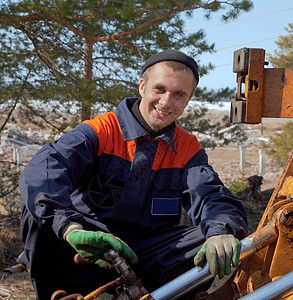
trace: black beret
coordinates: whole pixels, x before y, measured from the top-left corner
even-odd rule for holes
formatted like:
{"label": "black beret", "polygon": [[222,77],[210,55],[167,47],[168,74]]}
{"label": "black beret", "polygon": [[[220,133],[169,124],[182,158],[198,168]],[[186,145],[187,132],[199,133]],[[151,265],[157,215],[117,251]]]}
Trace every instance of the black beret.
{"label": "black beret", "polygon": [[191,57],[180,51],[176,50],[165,50],[165,51],[152,55],[151,57],[147,59],[142,69],[142,75],[146,70],[146,69],[155,64],[164,61],[176,61],[184,64],[191,69],[198,83],[199,79],[198,68],[198,66],[195,60]]}

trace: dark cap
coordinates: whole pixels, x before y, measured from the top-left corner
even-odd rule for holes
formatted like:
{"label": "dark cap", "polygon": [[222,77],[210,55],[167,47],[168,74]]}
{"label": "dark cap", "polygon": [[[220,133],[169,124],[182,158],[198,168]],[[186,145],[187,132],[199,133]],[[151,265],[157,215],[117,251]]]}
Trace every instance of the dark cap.
{"label": "dark cap", "polygon": [[184,64],[191,69],[198,83],[199,79],[198,68],[198,66],[195,60],[191,57],[180,51],[176,50],[165,50],[165,51],[152,55],[151,57],[147,59],[142,69],[142,75],[146,70],[146,69],[157,63],[165,61],[174,61],[179,62]]}

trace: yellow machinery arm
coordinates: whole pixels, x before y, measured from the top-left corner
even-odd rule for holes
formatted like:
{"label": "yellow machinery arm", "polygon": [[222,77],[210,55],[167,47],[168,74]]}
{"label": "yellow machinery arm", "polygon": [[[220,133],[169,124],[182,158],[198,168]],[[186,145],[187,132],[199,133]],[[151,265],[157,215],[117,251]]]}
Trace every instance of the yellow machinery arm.
{"label": "yellow machinery arm", "polygon": [[[265,51],[261,49],[243,48],[234,52],[233,72],[237,73],[237,90],[236,99],[231,104],[231,112],[230,119],[232,123],[260,123],[262,118],[293,118],[293,69],[273,68],[265,68]],[[262,228],[271,221],[274,222],[279,234],[277,240],[265,248],[257,252],[251,257],[243,261],[237,271],[232,284],[236,297],[241,297],[248,294],[288,273],[293,271],[293,157],[293,153],[288,161],[261,219],[256,232]],[[282,299],[293,299],[293,290],[280,298]]]}

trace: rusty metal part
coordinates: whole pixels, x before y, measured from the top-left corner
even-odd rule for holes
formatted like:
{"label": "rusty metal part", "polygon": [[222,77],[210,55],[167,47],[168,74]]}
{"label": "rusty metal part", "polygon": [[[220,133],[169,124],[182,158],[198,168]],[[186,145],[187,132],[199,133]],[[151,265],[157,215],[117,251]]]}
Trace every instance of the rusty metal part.
{"label": "rusty metal part", "polygon": [[262,117],[273,118],[292,118],[293,116],[293,69],[275,68],[277,69],[269,68],[264,69],[264,86],[262,102]]}
{"label": "rusty metal part", "polygon": [[[287,188],[285,189],[284,188],[287,184],[289,185],[291,181],[287,179],[293,175],[293,152],[292,152],[279,179],[277,186],[275,188],[266,208],[257,228],[257,230],[264,226],[270,219],[272,214],[273,206],[277,203],[282,200],[284,200],[284,192]],[[288,187],[288,192],[289,191],[289,187]],[[286,200],[290,200],[290,197],[289,199]],[[282,197],[279,196],[282,195]]]}
{"label": "rusty metal part", "polygon": [[273,242],[277,240],[278,236],[278,232],[276,229],[274,220],[272,220],[265,226],[261,229],[257,231],[252,234],[247,238],[241,241],[245,241],[248,245],[246,246],[248,250],[243,252],[241,250],[240,259],[241,260],[243,260],[250,256],[254,253],[273,243]]}
{"label": "rusty metal part", "polygon": [[[288,298],[289,296],[291,300],[293,285],[293,272],[291,272],[287,274],[266,285],[263,286],[251,293],[239,299],[248,300],[252,300],[256,299],[259,300],[280,299],[290,299]],[[288,294],[288,291],[292,291],[290,292]]]}
{"label": "rusty metal part", "polygon": [[117,272],[126,277],[130,280],[128,281],[136,281],[137,279],[136,275],[135,274],[131,269],[129,265],[126,263],[125,259],[120,256],[119,253],[113,250],[110,250],[104,254],[104,256],[107,260],[111,261]]}
{"label": "rusty metal part", "polygon": [[269,273],[270,278],[272,279],[276,277],[282,276],[292,271],[293,271],[293,203],[289,203],[281,207],[276,213],[276,225],[279,231],[279,237],[276,246]]}
{"label": "rusty metal part", "polygon": [[[131,300],[138,299],[143,296],[147,296],[143,299],[149,300],[153,299],[149,294],[138,278],[137,280],[136,274],[132,271],[130,267],[125,261],[119,254],[119,253],[113,250],[111,250],[104,254],[104,257],[108,260],[112,262],[117,271],[121,276],[115,280],[112,281],[100,287],[84,297],[78,294],[69,295],[64,291],[57,291],[52,295],[51,300],[67,300],[71,299],[82,300],[93,300],[97,297],[105,293],[113,293],[117,295],[115,299],[120,300]],[[82,257],[75,257],[74,259],[76,263],[84,263]],[[83,298],[76,298],[81,297]]]}
{"label": "rusty metal part", "polygon": [[61,300],[84,300],[83,296],[79,294],[72,294],[67,296],[66,296],[60,299]]}
{"label": "rusty metal part", "polygon": [[[97,297],[105,293],[110,293],[114,291],[119,290],[122,286],[125,291],[121,291],[117,297],[114,299],[121,300],[126,300],[139,299],[142,295],[142,289],[141,289],[139,284],[137,285],[133,284],[129,286],[127,280],[123,275],[115,280],[100,287],[84,297],[84,300],[93,300]],[[151,298],[150,298],[146,298],[144,299],[151,300]]]}
{"label": "rusty metal part", "polygon": [[247,287],[248,293],[251,293],[263,286],[267,284],[271,281],[268,273],[263,273],[262,270],[258,270],[251,275],[248,280]]}
{"label": "rusty metal part", "polygon": [[283,185],[278,194],[281,197],[286,197],[289,201],[292,197],[293,199],[293,176],[288,176],[285,180],[285,181]]}
{"label": "rusty metal part", "polygon": [[[234,52],[233,72],[237,74],[237,89],[236,100],[231,103],[231,113],[230,118],[232,123],[261,123],[261,117],[274,118],[293,118],[293,69],[271,68],[263,68],[267,64],[265,61],[265,52],[263,49],[243,48]],[[244,84],[244,91],[241,89]]]}
{"label": "rusty metal part", "polygon": [[115,288],[121,284],[121,278],[119,278],[106,284],[100,287],[84,297],[84,300],[92,300],[99,296],[103,294],[103,293],[110,292],[113,290],[115,290]]}
{"label": "rusty metal part", "polygon": [[66,291],[62,290],[58,290],[54,292],[51,297],[51,300],[58,300],[63,297],[67,296],[68,294]]}
{"label": "rusty metal part", "polygon": [[[113,250],[108,251],[110,252],[105,253],[105,255],[104,255],[107,260],[111,260],[112,263],[116,269],[118,273],[119,273],[123,276],[120,277],[124,280],[124,286],[125,292],[123,293],[129,297],[129,299],[137,299],[142,296],[148,294],[148,292],[136,275],[125,261],[123,257],[119,256],[119,253]],[[122,296],[123,294],[121,294],[121,298]]]}
{"label": "rusty metal part", "polygon": [[259,271],[253,273],[249,278],[248,280],[247,287],[248,293],[251,293],[258,289],[267,284],[271,281],[268,274],[267,273],[263,274],[261,270],[257,270]]}
{"label": "rusty metal part", "polygon": [[[140,281],[138,281],[134,284],[125,286],[125,292],[119,293],[119,295],[117,298],[117,300],[129,300],[139,299],[142,297],[140,296],[145,296],[147,292],[142,285]],[[145,298],[148,299],[152,299],[149,294],[149,298]]]}
{"label": "rusty metal part", "polygon": [[[137,286],[133,284],[128,286],[128,279],[124,276],[122,276],[102,286],[85,296],[84,297],[78,294],[74,294],[66,296],[68,294],[64,291],[57,291],[52,295],[51,300],[86,300],[93,300],[97,297],[100,296],[105,293],[110,293],[115,292],[117,288],[118,289],[123,286],[126,291],[127,292],[121,292],[117,299],[118,300],[122,300],[126,299],[128,300],[135,299],[139,299],[140,296],[142,296],[142,290],[139,285]],[[60,297],[61,293],[59,292],[65,292],[66,294],[61,296],[63,297],[61,299]],[[76,299],[77,295],[83,297],[81,298],[77,298]],[[151,300],[151,298],[150,298],[146,298],[144,299]],[[148,292],[144,292],[145,294]]]}
{"label": "rusty metal part", "polygon": [[290,200],[280,200],[273,205],[272,206],[269,210],[268,213],[268,220],[272,220],[274,217],[276,212],[283,206],[291,202],[288,201]]}
{"label": "rusty metal part", "polygon": [[293,204],[292,202],[283,206],[277,211],[276,218],[276,226],[277,226],[279,230],[285,238],[291,241],[293,240]]}
{"label": "rusty metal part", "polygon": [[265,277],[265,278],[269,277],[266,275],[268,275],[271,268],[271,266],[272,260],[275,254],[275,252],[277,241],[268,246],[264,255],[263,256],[263,264],[261,268],[261,275]]}
{"label": "rusty metal part", "polygon": [[233,279],[233,282],[231,286],[236,296],[239,297],[246,295],[249,291],[248,290],[248,283],[252,274],[257,270],[261,269],[263,265],[263,257],[257,252],[243,262],[241,264],[237,269],[236,273]]}
{"label": "rusty metal part", "polygon": [[147,294],[145,295],[138,299],[141,300],[156,300],[149,294]]}
{"label": "rusty metal part", "polygon": [[[141,283],[139,279],[137,279],[136,274],[132,271],[130,267],[125,261],[119,254],[119,253],[113,250],[111,250],[104,254],[104,257],[108,260],[112,262],[117,271],[121,276],[115,280],[97,289],[84,297],[84,300],[92,300],[106,292],[110,292],[113,290],[121,290],[118,295],[117,300],[125,300],[138,299],[142,296],[147,294],[147,291]],[[149,297],[145,299],[150,299]]]}
{"label": "rusty metal part", "polygon": [[51,300],[84,300],[83,296],[79,294],[74,294],[68,295],[68,293],[66,291],[62,290],[57,290],[59,291],[55,291],[51,297]]}
{"label": "rusty metal part", "polygon": [[[236,295],[242,296],[250,292],[252,287],[254,283],[251,279],[254,272],[262,269],[264,262],[265,251],[262,251],[264,255],[260,255],[261,250],[270,245],[274,244],[278,238],[278,232],[275,225],[275,221],[271,220],[268,224],[254,233],[249,236],[246,240],[250,247],[247,245],[248,250],[240,254],[240,260],[246,262],[245,264],[238,268],[237,272],[234,278],[234,282],[232,286]],[[267,277],[260,272],[259,276],[263,284],[270,282],[264,277]]]}
{"label": "rusty metal part", "polygon": [[[268,225],[273,226],[275,223],[275,230],[278,231],[278,237],[274,242],[272,239],[265,251],[260,251],[256,250],[256,255],[253,256],[240,267],[237,274],[234,279],[235,289],[235,293],[241,296],[251,293],[274,280],[275,279],[285,275],[293,271],[293,202],[286,200],[278,202],[272,206],[269,214],[272,219],[267,224],[267,225],[257,230],[253,235],[258,236],[260,232],[265,235],[270,233],[265,233],[264,228],[269,229]],[[258,264],[252,263],[250,261],[256,259],[257,254]]]}

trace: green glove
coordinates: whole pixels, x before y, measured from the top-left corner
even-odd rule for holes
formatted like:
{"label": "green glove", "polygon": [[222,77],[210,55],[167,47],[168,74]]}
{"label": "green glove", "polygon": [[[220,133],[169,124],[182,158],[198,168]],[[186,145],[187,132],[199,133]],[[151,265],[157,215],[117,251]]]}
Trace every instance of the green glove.
{"label": "green glove", "polygon": [[126,260],[132,264],[136,264],[138,259],[136,255],[130,247],[124,242],[110,233],[106,233],[99,231],[95,232],[91,231],[79,230],[72,230],[67,237],[67,240],[72,247],[84,258],[89,262],[97,264],[102,267],[109,267],[109,264],[106,262],[103,254],[108,250],[113,249],[121,254]]}
{"label": "green glove", "polygon": [[229,275],[231,272],[231,262],[233,267],[237,267],[239,263],[239,258],[241,247],[240,241],[231,234],[224,235],[212,236],[208,238],[202,247],[194,258],[194,264],[197,266],[202,266],[205,260],[207,260],[211,274],[216,275],[220,278],[223,278],[224,275]]}

